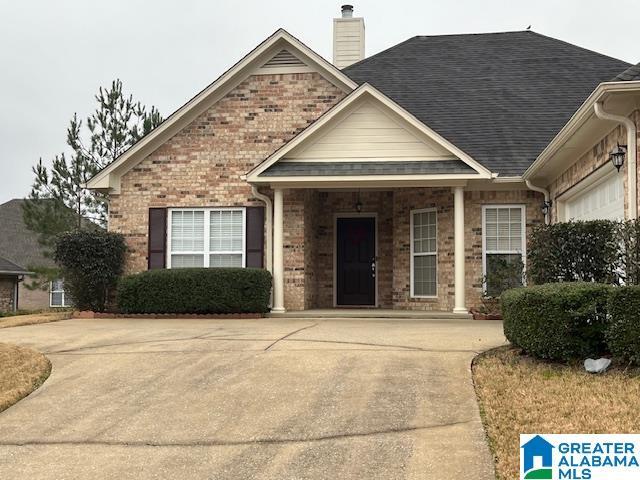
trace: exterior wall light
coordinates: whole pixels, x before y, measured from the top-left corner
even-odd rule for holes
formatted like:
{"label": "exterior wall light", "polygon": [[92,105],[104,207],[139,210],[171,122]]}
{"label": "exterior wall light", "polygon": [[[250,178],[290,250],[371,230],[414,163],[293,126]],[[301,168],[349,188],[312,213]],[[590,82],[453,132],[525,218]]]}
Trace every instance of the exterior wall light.
{"label": "exterior wall light", "polygon": [[610,159],[612,163],[617,170],[619,172],[623,165],[625,160],[626,150],[627,149],[626,145],[622,145],[618,144],[610,153]]}
{"label": "exterior wall light", "polygon": [[541,204],[541,208],[540,206],[542,212],[545,217],[549,214],[551,206],[552,206],[552,201],[550,200],[546,200]]}

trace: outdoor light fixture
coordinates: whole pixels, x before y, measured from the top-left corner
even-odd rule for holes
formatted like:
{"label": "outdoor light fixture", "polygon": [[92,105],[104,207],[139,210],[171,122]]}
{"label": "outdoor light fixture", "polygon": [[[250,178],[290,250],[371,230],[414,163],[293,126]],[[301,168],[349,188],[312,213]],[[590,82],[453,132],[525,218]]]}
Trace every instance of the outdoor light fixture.
{"label": "outdoor light fixture", "polygon": [[626,151],[626,145],[621,145],[618,143],[616,148],[610,152],[610,158],[612,163],[617,170],[619,172],[624,163]]}
{"label": "outdoor light fixture", "polygon": [[544,216],[546,217],[549,213],[552,203],[552,201],[550,200],[545,200],[541,205],[541,210]]}
{"label": "outdoor light fixture", "polygon": [[355,208],[358,213],[360,213],[362,210],[363,205],[360,199],[360,193],[358,190],[357,199],[357,200],[355,204]]}

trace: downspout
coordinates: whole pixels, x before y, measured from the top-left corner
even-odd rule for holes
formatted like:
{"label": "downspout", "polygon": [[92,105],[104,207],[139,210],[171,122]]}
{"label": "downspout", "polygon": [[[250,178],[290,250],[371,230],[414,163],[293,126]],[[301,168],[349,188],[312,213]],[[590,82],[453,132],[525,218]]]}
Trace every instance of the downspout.
{"label": "downspout", "polygon": [[[525,180],[526,185],[530,190],[538,192],[544,194],[545,203],[550,206],[550,194],[548,190],[541,187],[536,186],[532,184],[530,180]],[[551,212],[550,207],[545,216],[545,224],[549,225],[550,221],[550,216]]]}
{"label": "downspout", "polygon": [[637,178],[637,129],[633,120],[627,117],[606,112],[603,108],[602,102],[596,102],[594,105],[594,110],[597,117],[604,120],[608,120],[616,122],[625,126],[627,135],[627,159],[628,163],[627,167],[628,181],[628,219],[633,220],[638,218]]}
{"label": "downspout", "polygon": [[273,251],[272,245],[273,237],[273,203],[270,197],[259,192],[256,186],[252,185],[251,187],[253,196],[264,202],[266,206],[266,212],[265,216],[266,228],[265,258],[266,269],[273,274],[273,263],[272,259]]}

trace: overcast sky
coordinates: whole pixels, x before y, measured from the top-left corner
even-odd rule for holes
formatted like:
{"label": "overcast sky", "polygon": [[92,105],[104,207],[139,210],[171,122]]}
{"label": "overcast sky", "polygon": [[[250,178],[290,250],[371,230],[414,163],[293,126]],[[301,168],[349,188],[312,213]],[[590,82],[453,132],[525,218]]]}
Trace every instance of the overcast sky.
{"label": "overcast sky", "polygon": [[[245,0],[241,1],[93,0],[0,0],[0,202],[27,195],[32,181],[31,167],[41,157],[46,161],[65,149],[66,126],[74,111],[84,118],[95,108],[94,95],[100,85],[106,86],[115,78],[122,79],[126,91],[145,104],[157,106],[165,118],[279,27],[283,27],[327,59],[331,60],[332,18],[339,15],[341,1]],[[415,35],[488,32],[522,30],[531,25],[533,30],[633,63],[640,62],[640,1],[636,0],[500,0],[372,0],[354,1],[355,15],[365,17],[367,57]]]}

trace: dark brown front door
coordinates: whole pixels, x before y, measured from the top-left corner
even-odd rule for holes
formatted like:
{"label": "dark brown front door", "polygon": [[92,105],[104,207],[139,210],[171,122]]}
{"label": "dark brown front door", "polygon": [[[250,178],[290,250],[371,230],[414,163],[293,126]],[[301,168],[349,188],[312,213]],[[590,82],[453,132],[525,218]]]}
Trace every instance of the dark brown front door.
{"label": "dark brown front door", "polygon": [[338,218],[337,223],[336,280],[337,278],[336,293],[338,306],[375,306],[375,219],[367,217],[357,217],[353,218]]}

